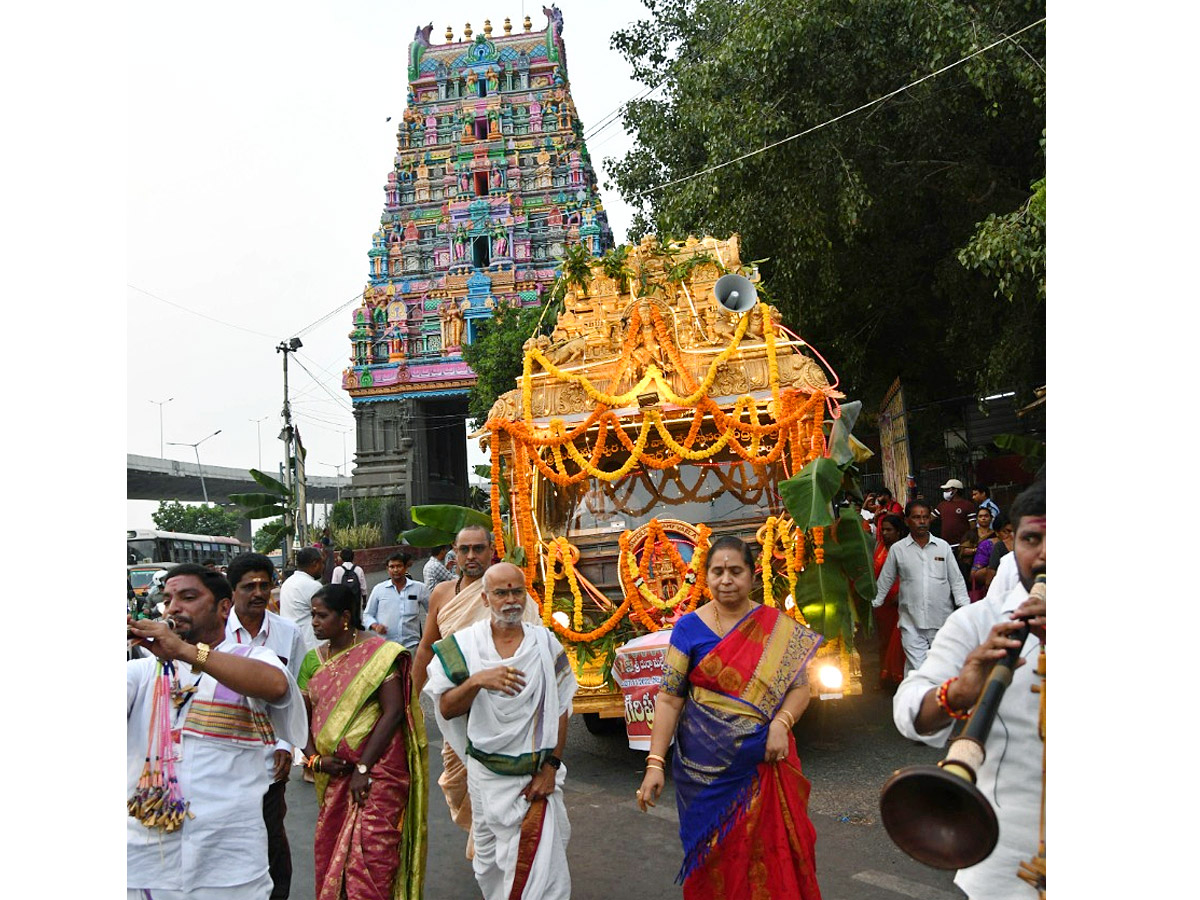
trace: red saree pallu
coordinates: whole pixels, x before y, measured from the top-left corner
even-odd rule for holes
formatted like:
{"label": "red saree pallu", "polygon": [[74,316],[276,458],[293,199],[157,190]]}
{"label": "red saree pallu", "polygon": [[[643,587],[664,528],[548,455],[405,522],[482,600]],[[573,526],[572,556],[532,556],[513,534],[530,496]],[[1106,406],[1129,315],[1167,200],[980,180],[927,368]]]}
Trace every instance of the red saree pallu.
{"label": "red saree pallu", "polygon": [[672,771],[675,782],[684,860],[680,874],[685,900],[765,900],[772,898],[820,899],[814,864],[815,831],[805,811],[810,790],[790,735],[788,757],[778,765],[763,762],[769,724],[791,686],[804,682],[805,666],[823,639],[774,608],[757,606],[719,641],[697,615],[685,616],[675,628],[664,669],[664,689],[687,698],[678,726]]}
{"label": "red saree pallu", "polygon": [[[315,833],[314,850],[317,900],[393,900],[404,897],[420,897],[425,867],[427,787],[425,773],[425,732],[418,704],[410,699],[405,723],[399,728],[381,758],[371,767],[371,788],[363,805],[356,804],[350,795],[349,776],[334,778],[319,772],[315,777],[320,808]],[[362,747],[382,712],[376,692],[390,674],[397,673],[403,696],[411,698],[411,655],[398,644],[374,637],[334,657],[312,675],[307,685],[312,703],[311,728],[318,753],[358,763]]]}
{"label": "red saree pallu", "polygon": [[[884,604],[873,611],[879,641],[880,663],[880,681],[899,684],[904,675],[905,657],[900,639],[898,624],[899,615],[898,602],[899,585],[897,581],[891,588],[885,598]],[[877,580],[888,553],[888,548],[879,543],[874,554],[874,570]]]}

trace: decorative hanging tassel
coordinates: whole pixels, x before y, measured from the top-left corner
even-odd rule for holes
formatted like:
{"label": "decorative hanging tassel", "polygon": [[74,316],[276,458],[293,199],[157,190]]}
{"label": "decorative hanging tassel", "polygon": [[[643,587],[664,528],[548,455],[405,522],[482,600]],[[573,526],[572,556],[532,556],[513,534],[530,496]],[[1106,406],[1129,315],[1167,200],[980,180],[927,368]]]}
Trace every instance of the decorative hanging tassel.
{"label": "decorative hanging tassel", "polygon": [[151,707],[151,722],[148,730],[147,749],[143,770],[133,793],[127,802],[128,813],[146,827],[160,829],[167,833],[178,830],[182,825],[185,817],[193,818],[182,795],[175,772],[176,751],[171,732],[171,708],[179,709],[195,690],[195,686],[181,690],[178,685],[177,674],[171,662],[160,662],[158,662]]}

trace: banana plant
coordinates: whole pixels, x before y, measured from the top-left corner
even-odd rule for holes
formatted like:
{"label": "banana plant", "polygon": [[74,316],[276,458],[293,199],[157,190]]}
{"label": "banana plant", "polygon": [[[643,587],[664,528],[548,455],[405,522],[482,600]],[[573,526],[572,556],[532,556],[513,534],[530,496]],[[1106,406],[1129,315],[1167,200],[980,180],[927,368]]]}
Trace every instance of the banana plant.
{"label": "banana plant", "polygon": [[266,490],[258,493],[235,493],[230,495],[230,500],[242,508],[242,515],[248,519],[279,519],[263,524],[259,531],[270,536],[272,545],[290,546],[295,533],[295,520],[293,507],[294,493],[278,480],[252,467],[249,471],[251,477]]}
{"label": "banana plant", "polygon": [[[836,496],[854,482],[855,464],[871,453],[852,436],[851,431],[862,404],[855,402],[843,405],[841,415],[831,430],[828,455],[811,460],[798,474],[778,485],[785,506],[798,528],[811,536],[806,542],[806,564],[798,576],[794,600],[809,624],[829,640],[841,638],[848,649],[853,649],[855,628],[861,621],[870,629],[869,605],[875,594],[874,568],[871,547],[858,515],[835,516],[832,504]],[[816,529],[822,529],[824,562],[816,565],[811,534]]]}
{"label": "banana plant", "polygon": [[[403,539],[410,545],[420,547],[430,547],[452,544],[461,529],[468,526],[479,526],[491,531],[493,524],[490,516],[473,508],[450,504],[413,506],[410,511],[411,517],[418,526],[402,533]],[[524,566],[526,558],[524,548],[517,546],[508,528],[504,530],[505,553],[503,559],[520,567]]]}

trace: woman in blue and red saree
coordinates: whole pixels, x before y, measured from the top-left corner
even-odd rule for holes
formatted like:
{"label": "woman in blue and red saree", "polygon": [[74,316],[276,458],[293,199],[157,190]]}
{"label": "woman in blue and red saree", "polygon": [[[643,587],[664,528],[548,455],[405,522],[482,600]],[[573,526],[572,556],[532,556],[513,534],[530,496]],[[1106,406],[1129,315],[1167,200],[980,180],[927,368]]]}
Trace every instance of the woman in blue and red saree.
{"label": "woman in blue and red saree", "polygon": [[714,601],[681,618],[673,630],[664,666],[663,684],[656,700],[654,725],[645,777],[637,796],[643,811],[659,797],[664,783],[665,755],[676,738],[673,768],[684,858],[680,874],[685,900],[755,900],[783,897],[820,900],[814,860],[815,832],[806,811],[810,785],[803,775],[791,730],[810,699],[805,668],[822,637],[796,623],[780,610],[750,601],[755,564],[749,548],[735,537],[717,539],[708,557],[707,578]]}

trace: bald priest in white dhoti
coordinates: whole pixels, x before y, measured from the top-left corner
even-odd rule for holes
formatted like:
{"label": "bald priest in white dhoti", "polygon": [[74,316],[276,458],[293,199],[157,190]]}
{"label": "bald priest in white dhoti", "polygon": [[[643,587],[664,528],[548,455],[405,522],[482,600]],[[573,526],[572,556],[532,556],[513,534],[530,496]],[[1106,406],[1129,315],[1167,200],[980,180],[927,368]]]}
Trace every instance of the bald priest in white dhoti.
{"label": "bald priest in white dhoti", "polygon": [[521,897],[542,900],[566,900],[572,892],[565,850],[571,833],[562,793],[566,772],[561,760],[577,681],[562,646],[548,628],[521,621],[526,597],[524,572],[509,563],[498,563],[484,574],[483,598],[491,616],[436,643],[424,691],[431,697],[442,736],[467,763],[467,781],[473,811],[474,873],[485,900]]}

